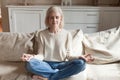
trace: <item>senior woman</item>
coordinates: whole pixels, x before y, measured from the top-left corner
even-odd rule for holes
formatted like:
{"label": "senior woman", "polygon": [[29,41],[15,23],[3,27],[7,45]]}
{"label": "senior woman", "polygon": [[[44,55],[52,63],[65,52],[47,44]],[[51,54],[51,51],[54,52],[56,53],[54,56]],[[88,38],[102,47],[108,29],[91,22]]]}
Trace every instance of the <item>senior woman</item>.
{"label": "senior woman", "polygon": [[26,66],[27,70],[33,74],[34,74],[34,77],[32,78],[39,78],[37,79],[41,80],[41,77],[42,78],[46,80],[59,80],[73,75],[77,74],[85,69],[85,63],[88,62],[92,61],[93,59],[90,54],[85,55],[81,56],[77,56],[75,57],[71,56],[72,52],[72,37],[69,31],[63,29],[64,23],[64,18],[63,13],[60,7],[54,6],[53,6],[48,9],[46,14],[45,23],[47,28],[46,29],[41,31],[37,33],[36,40],[38,43],[38,53],[37,55],[23,54],[22,59],[23,61],[27,61]]}

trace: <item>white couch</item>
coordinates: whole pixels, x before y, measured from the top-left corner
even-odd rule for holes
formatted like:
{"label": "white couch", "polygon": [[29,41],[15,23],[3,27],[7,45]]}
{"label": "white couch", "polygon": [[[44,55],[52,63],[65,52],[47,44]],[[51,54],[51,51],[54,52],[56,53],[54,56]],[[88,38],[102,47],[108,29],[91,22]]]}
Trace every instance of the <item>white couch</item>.
{"label": "white couch", "polygon": [[[120,53],[120,28],[118,27],[115,28],[103,31],[90,34],[83,34],[81,30],[75,30],[71,31],[71,32],[73,36],[73,46],[74,56],[80,55],[88,53],[92,54],[95,58],[95,61],[91,63],[87,63],[85,71],[82,72],[78,74],[65,79],[63,80],[114,80],[120,80]],[[25,52],[28,53],[34,54],[36,50],[35,49],[36,45],[35,44],[34,37],[34,33],[16,33],[2,32],[4,33],[0,33],[0,73],[0,80],[31,80],[30,74],[26,71],[25,67],[25,63],[20,60],[21,55]]]}

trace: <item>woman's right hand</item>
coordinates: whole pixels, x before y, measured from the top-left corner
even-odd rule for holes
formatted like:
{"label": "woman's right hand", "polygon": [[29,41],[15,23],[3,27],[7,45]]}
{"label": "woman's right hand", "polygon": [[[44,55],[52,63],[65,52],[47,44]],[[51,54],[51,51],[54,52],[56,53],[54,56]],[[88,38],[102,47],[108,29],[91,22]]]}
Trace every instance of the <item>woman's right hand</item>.
{"label": "woman's right hand", "polygon": [[24,53],[21,58],[23,62],[24,61],[28,61],[35,56],[33,55]]}

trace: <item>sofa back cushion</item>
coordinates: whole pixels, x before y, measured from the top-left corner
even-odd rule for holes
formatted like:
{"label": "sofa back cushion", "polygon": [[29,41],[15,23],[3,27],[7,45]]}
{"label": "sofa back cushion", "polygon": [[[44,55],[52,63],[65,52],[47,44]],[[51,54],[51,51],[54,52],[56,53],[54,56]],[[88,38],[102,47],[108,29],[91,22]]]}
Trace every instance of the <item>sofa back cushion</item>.
{"label": "sofa back cushion", "polygon": [[111,63],[115,62],[120,61],[120,27],[114,27],[116,28],[112,28],[107,30],[94,33],[90,34],[88,34],[84,35],[84,38],[83,43],[85,47],[85,54],[89,54],[88,53],[93,55],[95,59],[93,62],[95,64],[100,64]]}
{"label": "sofa back cushion", "polygon": [[74,56],[78,56],[83,55],[84,51],[83,52],[83,47],[82,43],[83,39],[83,34],[82,30],[78,29],[74,30],[71,30],[70,33],[72,34],[73,40],[72,46],[73,52],[72,56],[73,55]]}
{"label": "sofa back cushion", "polygon": [[23,53],[32,53],[33,49],[33,44],[32,40],[34,36],[34,34],[32,33],[15,33],[5,32],[1,32],[0,35],[0,60],[7,61],[20,61],[21,60],[20,57],[21,57]]}

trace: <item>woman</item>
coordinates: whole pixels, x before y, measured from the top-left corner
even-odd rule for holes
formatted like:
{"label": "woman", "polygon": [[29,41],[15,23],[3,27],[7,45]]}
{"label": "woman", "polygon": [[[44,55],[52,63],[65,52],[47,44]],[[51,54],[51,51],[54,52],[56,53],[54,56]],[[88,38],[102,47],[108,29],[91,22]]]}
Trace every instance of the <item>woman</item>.
{"label": "woman", "polygon": [[38,43],[38,55],[23,54],[22,59],[23,61],[27,61],[26,67],[28,71],[34,74],[35,76],[33,77],[41,78],[41,77],[48,80],[58,80],[71,76],[80,72],[84,70],[85,68],[85,62],[89,62],[93,60],[93,59],[90,54],[82,56],[77,56],[75,57],[71,56],[72,50],[72,37],[70,33],[64,29],[63,28],[64,20],[63,13],[61,9],[61,8],[55,6],[51,6],[47,11],[46,16],[45,23],[47,27],[48,28],[44,30],[37,33],[36,39]]}

